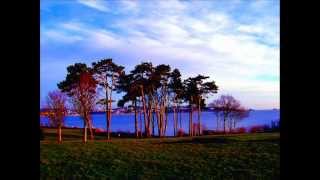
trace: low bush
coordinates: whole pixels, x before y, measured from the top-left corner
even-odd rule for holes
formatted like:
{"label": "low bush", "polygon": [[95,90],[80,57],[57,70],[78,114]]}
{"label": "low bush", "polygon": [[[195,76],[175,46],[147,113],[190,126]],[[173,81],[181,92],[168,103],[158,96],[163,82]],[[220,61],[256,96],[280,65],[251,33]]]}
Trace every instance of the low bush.
{"label": "low bush", "polygon": [[249,133],[253,133],[264,132],[264,126],[258,125],[254,126],[252,126],[249,131],[251,132]]}
{"label": "low bush", "polygon": [[238,134],[246,133],[246,128],[242,127],[238,128],[237,128],[231,132]]}
{"label": "low bush", "polygon": [[178,131],[177,135],[179,136],[177,137],[181,137],[186,136],[186,135],[183,129],[180,128]]}

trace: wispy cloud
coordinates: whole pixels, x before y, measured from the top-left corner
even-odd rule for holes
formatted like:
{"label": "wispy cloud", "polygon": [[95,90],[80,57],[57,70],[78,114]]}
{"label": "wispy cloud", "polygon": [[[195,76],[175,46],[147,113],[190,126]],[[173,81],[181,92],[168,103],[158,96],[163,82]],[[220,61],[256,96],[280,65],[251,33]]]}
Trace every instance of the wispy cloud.
{"label": "wispy cloud", "polygon": [[104,0],[78,0],[79,3],[89,7],[92,8],[93,8],[100,11],[105,12],[109,11],[109,9],[106,4]]}
{"label": "wispy cloud", "polygon": [[[196,75],[200,73],[208,75],[219,84],[221,93],[228,92],[236,95],[245,102],[247,106],[262,106],[265,101],[267,106],[279,107],[279,17],[276,12],[271,11],[277,3],[266,3],[245,5],[243,1],[235,1],[232,9],[237,13],[231,14],[227,11],[215,9],[217,2],[205,1],[199,1],[195,3],[187,1],[169,0],[171,1],[157,1],[140,3],[139,1],[118,1],[114,4],[99,4],[103,1],[94,1],[94,5],[87,5],[101,11],[98,8],[112,6],[114,11],[120,11],[122,15],[109,14],[106,9],[102,11],[107,12],[105,23],[99,22],[99,24],[85,22],[75,16],[55,23],[55,27],[47,30],[41,35],[41,39],[51,37],[50,40],[61,39],[60,43],[73,43],[74,48],[81,45],[83,55],[90,53],[105,54],[104,56],[111,54],[120,58],[119,62],[128,65],[135,64],[144,60],[150,60],[156,64],[165,63],[181,69],[184,77]],[[251,11],[247,10],[240,12],[242,6],[246,8],[251,7],[257,8]],[[248,18],[239,18],[239,14],[243,16],[248,11]],[[263,77],[273,77],[272,81]],[[226,9],[230,8],[227,3]],[[265,10],[270,9],[271,13]],[[83,1],[89,3],[93,1]]]}

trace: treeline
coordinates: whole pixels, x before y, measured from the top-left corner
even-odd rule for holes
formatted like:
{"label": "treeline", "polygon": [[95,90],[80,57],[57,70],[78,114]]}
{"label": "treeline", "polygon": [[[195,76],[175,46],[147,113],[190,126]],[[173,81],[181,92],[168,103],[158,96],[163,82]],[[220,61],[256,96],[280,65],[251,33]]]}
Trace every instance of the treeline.
{"label": "treeline", "polygon": [[[203,134],[203,126],[201,122],[201,110],[206,106],[205,102],[209,95],[217,93],[218,87],[213,80],[209,81],[209,76],[199,75],[182,80],[180,70],[172,68],[167,64],[154,65],[150,62],[143,62],[137,65],[129,72],[125,72],[123,66],[117,64],[110,59],[103,59],[88,66],[83,63],[76,63],[67,67],[67,77],[56,86],[60,89],[49,93],[47,101],[47,108],[51,110],[49,119],[55,122],[59,136],[61,137],[61,129],[66,112],[66,108],[67,99],[75,111],[81,116],[84,121],[84,131],[83,142],[87,143],[87,129],[89,129],[90,139],[94,140],[94,134],[92,128],[92,120],[91,113],[95,108],[97,104],[103,105],[106,113],[107,135],[106,139],[110,139],[112,113],[111,112],[114,93],[123,93],[122,97],[117,103],[117,107],[123,107],[127,104],[133,107],[134,111],[135,137],[142,137],[142,130],[145,137],[155,136],[154,127],[157,127],[159,137],[164,137],[166,133],[168,125],[168,108],[173,109],[173,122],[174,136],[178,136],[182,132],[181,122],[178,124],[178,113],[181,112],[180,108],[182,104],[187,104],[190,109],[189,113],[189,136],[199,135]],[[224,133],[227,133],[226,126],[229,122],[229,132],[235,127],[237,122],[247,116],[247,110],[241,106],[239,102],[229,95],[223,95],[217,100],[210,104],[217,116],[223,121]],[[138,123],[138,112],[140,106],[142,110],[144,127],[141,127],[143,122]],[[197,119],[196,124],[193,118],[194,112],[197,112]],[[57,141],[62,142],[61,138]]]}

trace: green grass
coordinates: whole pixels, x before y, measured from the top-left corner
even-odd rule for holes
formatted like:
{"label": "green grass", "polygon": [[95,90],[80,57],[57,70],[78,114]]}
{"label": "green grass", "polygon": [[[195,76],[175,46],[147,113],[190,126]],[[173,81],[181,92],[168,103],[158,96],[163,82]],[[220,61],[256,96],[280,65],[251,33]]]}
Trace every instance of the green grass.
{"label": "green grass", "polygon": [[[63,130],[65,136],[63,144],[58,144],[55,142],[54,131],[45,129],[45,140],[40,141],[40,173],[41,179],[206,179],[279,179],[280,175],[280,154],[279,133],[244,134],[240,135],[218,136],[207,136],[191,138],[187,137],[182,138],[148,139],[139,139],[141,140],[115,138],[109,143],[102,141],[88,142],[86,145],[81,143],[81,130]],[[97,139],[102,139],[105,137],[97,137]]]}

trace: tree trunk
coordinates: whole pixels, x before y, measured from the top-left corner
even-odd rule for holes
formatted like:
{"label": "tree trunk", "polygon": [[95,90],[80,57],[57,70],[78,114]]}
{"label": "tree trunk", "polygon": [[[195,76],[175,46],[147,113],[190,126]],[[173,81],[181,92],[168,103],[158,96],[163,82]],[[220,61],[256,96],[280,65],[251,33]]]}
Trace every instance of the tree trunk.
{"label": "tree trunk", "polygon": [[88,125],[89,125],[90,137],[91,140],[94,140],[93,129],[92,128],[92,124],[91,117],[87,117]]}
{"label": "tree trunk", "polygon": [[[107,140],[110,140],[110,120],[108,117],[107,126]],[[109,111],[111,110],[109,110],[107,116],[110,117],[109,114],[110,112]]]}
{"label": "tree trunk", "polygon": [[147,136],[150,137],[151,137],[151,127],[152,121],[151,123],[152,115],[152,106],[151,95],[149,95],[148,108],[147,112],[148,110],[147,123],[148,121],[147,126]]}
{"label": "tree trunk", "polygon": [[176,122],[177,124],[176,119],[176,109],[174,106],[173,111],[173,118],[174,130],[173,128],[174,132],[174,136],[176,136],[176,132],[177,134],[176,129]]}
{"label": "tree trunk", "polygon": [[109,111],[108,96],[109,98],[108,93],[108,87],[106,84],[105,88],[106,92],[106,99],[105,97],[106,103],[105,101],[106,105],[105,103],[106,113],[106,128],[107,136],[107,140],[109,140],[109,126],[108,128],[109,122]]}
{"label": "tree trunk", "polygon": [[155,112],[153,112],[152,115],[152,135],[155,136],[155,120],[154,115],[155,117]]}
{"label": "tree trunk", "polygon": [[147,122],[148,124],[147,119],[146,105],[144,93],[143,86],[140,87],[142,99],[143,105],[144,119],[145,127],[145,131],[147,138],[148,136],[148,126]]}
{"label": "tree trunk", "polygon": [[223,118],[224,124],[224,134],[226,134],[226,115],[224,115],[224,120]]}
{"label": "tree trunk", "polygon": [[155,102],[155,109],[157,121],[158,133],[159,138],[161,135],[161,128],[160,115],[159,111],[160,111],[158,108],[158,101],[156,97]]}
{"label": "tree trunk", "polygon": [[189,132],[190,130],[189,134],[192,138],[193,134],[193,110],[192,105],[190,109],[189,122]]}
{"label": "tree trunk", "polygon": [[88,123],[84,122],[84,133],[83,131],[84,134],[83,139],[83,143],[87,143],[87,124]]}
{"label": "tree trunk", "polygon": [[180,128],[182,128],[182,112],[180,108],[180,105],[178,108],[179,114]]}
{"label": "tree trunk", "polygon": [[217,111],[216,113],[216,124],[217,122],[216,127],[216,131],[219,131],[219,115]]}
{"label": "tree trunk", "polygon": [[160,104],[159,111],[160,111],[159,114],[159,126],[160,132],[159,137],[162,137],[163,133],[163,111],[161,106]]}
{"label": "tree trunk", "polygon": [[167,107],[164,108],[165,118],[165,124],[164,133],[164,137],[166,134],[166,132],[168,124],[168,111]]}
{"label": "tree trunk", "polygon": [[140,108],[139,111],[139,116],[140,120],[139,118],[140,122],[140,138],[142,138],[142,114]]}
{"label": "tree trunk", "polygon": [[201,96],[198,101],[198,124],[199,122],[198,127],[199,125],[198,129],[199,133],[198,131],[200,137],[200,135],[202,135],[201,120]]}
{"label": "tree trunk", "polygon": [[138,134],[138,127],[137,112],[137,108],[136,101],[134,101],[134,111],[135,117],[134,115],[135,121],[135,131],[136,137],[137,139],[139,135]]}
{"label": "tree trunk", "polygon": [[58,139],[57,140],[59,144],[62,143],[62,137],[61,133],[62,135],[61,130],[61,125],[59,125],[57,130],[58,132],[57,133],[58,135]]}

